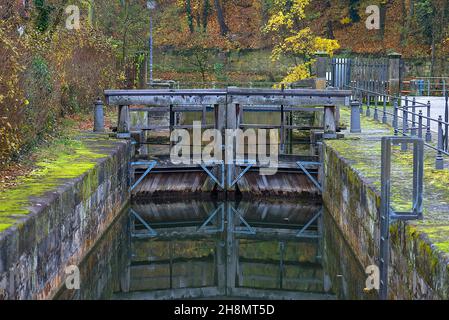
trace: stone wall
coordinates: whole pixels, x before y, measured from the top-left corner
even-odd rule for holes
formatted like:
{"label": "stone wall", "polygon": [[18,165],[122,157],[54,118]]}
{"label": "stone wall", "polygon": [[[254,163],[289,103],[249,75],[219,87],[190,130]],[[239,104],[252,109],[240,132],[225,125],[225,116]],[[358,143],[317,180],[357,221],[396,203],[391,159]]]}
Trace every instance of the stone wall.
{"label": "stone wall", "polygon": [[129,198],[128,168],[131,145],[127,142],[98,137],[82,140],[91,149],[106,156],[95,160],[95,166],[77,178],[73,179],[61,179],[59,186],[52,191],[41,196],[30,199],[28,215],[19,223],[0,233],[0,299],[51,299],[64,283],[66,278],[65,268],[70,265],[78,265],[121,211]]}
{"label": "stone wall", "polygon": [[[432,62],[430,58],[405,58],[404,63],[403,78],[416,77],[431,77],[431,66]],[[437,58],[435,62],[434,71],[434,77],[441,77],[447,75],[449,71],[449,62],[447,58]]]}
{"label": "stone wall", "polygon": [[[362,265],[366,267],[373,264],[378,265],[379,245],[380,193],[350,164],[352,163],[343,157],[329,145],[325,145],[324,152],[324,203],[342,231],[344,236]],[[389,278],[389,299],[448,299],[449,293],[448,262],[434,247],[425,233],[418,231],[412,223],[396,222],[390,227],[391,243]]]}

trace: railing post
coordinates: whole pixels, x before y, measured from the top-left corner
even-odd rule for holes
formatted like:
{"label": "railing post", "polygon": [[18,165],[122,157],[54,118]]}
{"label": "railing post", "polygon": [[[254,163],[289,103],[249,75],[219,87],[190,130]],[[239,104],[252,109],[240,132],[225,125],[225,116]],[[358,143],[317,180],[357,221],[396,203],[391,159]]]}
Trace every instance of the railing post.
{"label": "railing post", "polygon": [[396,132],[398,131],[398,99],[396,98],[394,98],[393,103],[393,114],[392,125]]}
{"label": "railing post", "polygon": [[371,113],[370,109],[371,97],[370,93],[368,93],[367,96],[367,102],[366,117],[370,117]]}
{"label": "railing post", "polygon": [[105,131],[104,124],[104,106],[102,101],[99,97],[95,102],[94,109],[94,132],[103,132]]}
{"label": "railing post", "polygon": [[427,119],[426,138],[426,142],[430,142],[432,141],[431,124],[431,103],[432,102],[428,101],[427,106]]}
{"label": "railing post", "polygon": [[365,95],[362,91],[361,95],[361,99],[359,104],[360,108],[360,114],[363,114],[363,105],[364,95],[366,98],[366,93]]}
{"label": "railing post", "polygon": [[[405,97],[405,105],[403,108],[403,124],[402,133],[404,137],[406,137],[408,132],[408,99],[409,98]],[[402,143],[401,147],[401,151],[406,151],[408,150],[408,146],[407,143]]]}
{"label": "railing post", "polygon": [[378,99],[379,97],[376,93],[374,96],[375,109],[374,116],[374,120],[377,121],[379,120],[378,109]]}
{"label": "railing post", "polygon": [[351,111],[351,115],[350,132],[353,133],[361,133],[360,111],[360,102],[357,100],[355,100],[350,103]]}
{"label": "railing post", "polygon": [[423,114],[422,110],[419,111],[418,122],[418,136],[419,138],[423,138]]}
{"label": "railing post", "polygon": [[380,238],[379,253],[380,259],[379,263],[380,275],[380,281],[379,296],[381,300],[386,300],[388,295],[388,273],[390,249],[390,234],[389,230],[390,226],[390,191],[391,187],[390,183],[391,177],[391,144],[389,140],[385,138],[382,138],[381,169],[381,202],[380,215],[381,213],[380,222]]}
{"label": "railing post", "polygon": [[388,120],[387,119],[387,98],[385,94],[383,97],[383,110],[382,123],[385,124],[386,124]]}
{"label": "railing post", "polygon": [[445,123],[446,121],[445,128],[445,139],[444,150],[447,151],[448,151],[449,147],[449,107],[449,96],[448,92],[445,92]]}
{"label": "railing post", "polygon": [[412,121],[411,136],[416,136],[416,97],[414,97],[412,103]]}
{"label": "railing post", "polygon": [[436,165],[435,165],[437,170],[443,170],[444,168],[444,160],[442,155],[442,151],[444,146],[443,139],[443,125],[442,123],[443,119],[441,115],[440,114],[438,121],[438,139],[437,150],[438,148],[436,159]]}

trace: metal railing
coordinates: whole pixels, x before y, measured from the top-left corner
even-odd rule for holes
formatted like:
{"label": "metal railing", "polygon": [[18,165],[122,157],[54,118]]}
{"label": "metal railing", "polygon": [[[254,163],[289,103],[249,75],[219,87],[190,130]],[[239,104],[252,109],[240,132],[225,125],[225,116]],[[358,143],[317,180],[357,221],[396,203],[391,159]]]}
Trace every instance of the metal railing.
{"label": "metal railing", "polygon": [[[380,279],[380,283],[379,294],[381,299],[387,299],[388,293],[388,273],[390,254],[390,220],[399,220],[406,221],[423,219],[423,195],[424,163],[424,139],[416,137],[382,137],[382,144],[381,171],[381,204],[380,211],[381,215],[380,224],[380,234],[381,234],[379,247]],[[395,212],[391,206],[391,186],[393,181],[391,176],[392,160],[392,145],[397,143],[408,144],[412,143],[414,145],[413,152],[413,183],[412,206],[411,211],[407,212]]]}
{"label": "metal railing", "polygon": [[402,82],[403,91],[410,95],[423,96],[445,96],[448,91],[449,81],[449,77],[415,77],[415,78]]}
{"label": "metal railing", "polygon": [[[436,151],[436,159],[435,163],[436,169],[440,170],[444,169],[444,160],[443,156],[449,156],[449,101],[448,93],[446,93],[444,116],[443,121],[443,115],[439,115],[438,119],[432,117],[431,113],[432,109],[432,105],[430,101],[423,103],[416,101],[416,98],[402,97],[393,96],[385,93],[381,93],[352,86],[348,86],[353,92],[353,100],[358,102],[359,106],[359,112],[363,114],[364,100],[366,109],[365,114],[368,118],[372,115],[374,119],[383,123],[388,123],[388,115],[392,119],[391,124],[394,130],[394,135],[396,136],[425,138],[425,146]],[[355,114],[354,101],[351,110],[351,123],[352,132],[360,132],[360,122],[357,124],[357,114]],[[432,133],[436,133],[432,130],[432,124],[435,124],[437,128],[437,140],[435,145],[433,142]],[[408,145],[403,143],[401,149],[403,151],[407,151]],[[389,112],[388,104],[393,110]],[[426,116],[422,111],[425,110]],[[382,116],[380,119],[380,112]]]}

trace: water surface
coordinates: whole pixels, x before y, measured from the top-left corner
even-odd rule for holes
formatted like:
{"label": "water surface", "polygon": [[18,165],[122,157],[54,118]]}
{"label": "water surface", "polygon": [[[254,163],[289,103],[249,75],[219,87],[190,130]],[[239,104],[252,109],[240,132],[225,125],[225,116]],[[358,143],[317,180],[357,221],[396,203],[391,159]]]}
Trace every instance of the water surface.
{"label": "water surface", "polygon": [[205,201],[183,199],[179,201],[156,200],[150,203],[134,204],[119,217],[80,266],[81,290],[61,290],[58,299],[213,299],[217,298],[242,299],[351,299],[368,298],[362,295],[366,277],[361,266],[349,249],[332,219],[319,203],[272,201]]}

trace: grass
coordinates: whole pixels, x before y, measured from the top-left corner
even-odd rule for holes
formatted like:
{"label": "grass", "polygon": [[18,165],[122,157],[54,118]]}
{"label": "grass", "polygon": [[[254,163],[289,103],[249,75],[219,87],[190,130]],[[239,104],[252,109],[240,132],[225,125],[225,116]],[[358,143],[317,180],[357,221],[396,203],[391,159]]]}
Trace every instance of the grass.
{"label": "grass", "polygon": [[9,228],[30,213],[29,208],[31,204],[30,198],[42,196],[47,192],[54,190],[65,179],[70,179],[78,177],[93,169],[95,167],[97,159],[106,157],[106,155],[92,149],[89,145],[89,139],[79,139],[80,130],[79,125],[80,121],[71,119],[63,119],[60,124],[60,128],[57,135],[33,147],[26,155],[21,162],[21,165],[27,167],[24,173],[20,173],[13,177],[13,183],[9,183],[7,187],[3,186],[0,190],[0,232]]}
{"label": "grass", "polygon": [[[425,148],[424,191],[424,221],[411,222],[416,225],[418,231],[426,233],[433,244],[444,253],[449,253],[449,170],[435,170],[435,152]],[[350,135],[345,139],[326,142],[336,151],[350,162],[352,167],[361,175],[380,193],[381,152],[380,139],[372,139],[376,137],[386,136],[394,134],[390,125],[384,125],[369,118],[361,116],[362,134]],[[392,158],[392,207],[398,211],[410,211],[411,207],[413,170],[412,166],[413,156],[411,151],[401,152],[399,146],[394,146]],[[350,111],[342,108],[341,116],[342,122],[349,123]]]}

